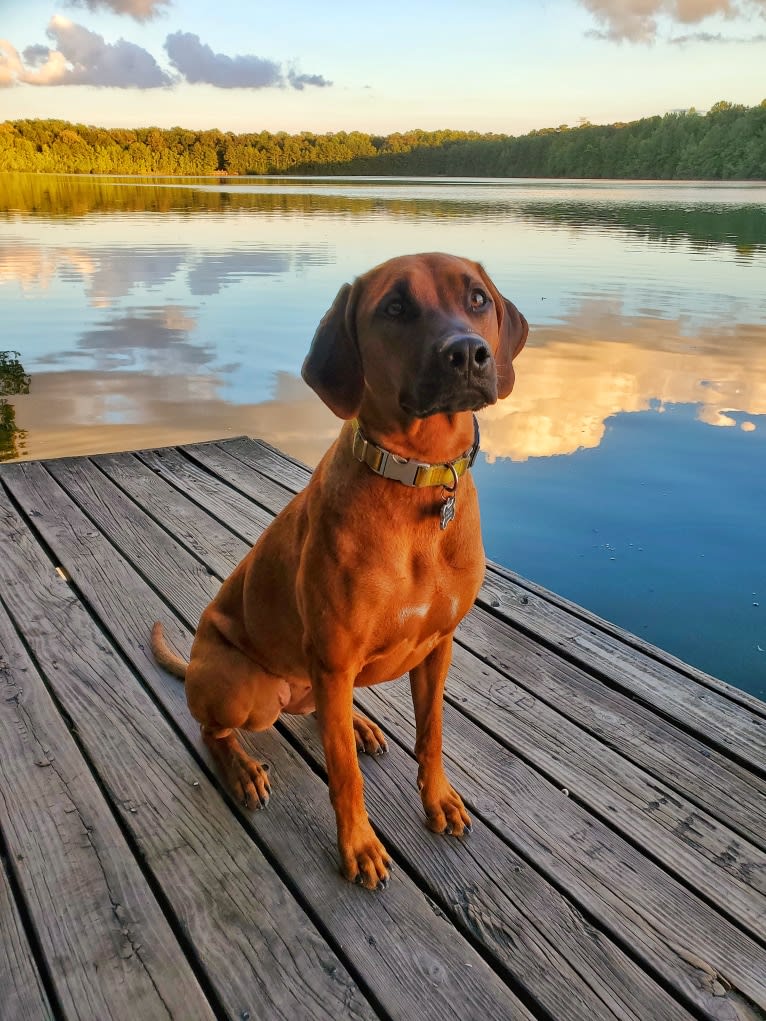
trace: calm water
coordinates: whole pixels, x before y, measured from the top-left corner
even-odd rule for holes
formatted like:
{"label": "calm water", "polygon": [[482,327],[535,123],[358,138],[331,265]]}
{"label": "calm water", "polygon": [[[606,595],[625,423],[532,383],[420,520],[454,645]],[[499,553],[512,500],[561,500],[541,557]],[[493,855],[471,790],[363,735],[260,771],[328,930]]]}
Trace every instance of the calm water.
{"label": "calm water", "polygon": [[530,340],[517,365],[517,384],[512,398],[482,414],[483,455],[477,466],[487,555],[734,684],[766,698],[766,186],[586,182],[260,179],[251,181],[92,179],[0,176],[0,349],[17,349],[32,380],[30,395],[9,398],[4,417],[18,430],[0,444],[0,457],[35,458],[176,443],[243,433],[262,437],[313,465],[332,439],[339,425],[299,379],[300,366],[317,322],[343,282],[390,255],[435,249],[478,258],[531,322]]}

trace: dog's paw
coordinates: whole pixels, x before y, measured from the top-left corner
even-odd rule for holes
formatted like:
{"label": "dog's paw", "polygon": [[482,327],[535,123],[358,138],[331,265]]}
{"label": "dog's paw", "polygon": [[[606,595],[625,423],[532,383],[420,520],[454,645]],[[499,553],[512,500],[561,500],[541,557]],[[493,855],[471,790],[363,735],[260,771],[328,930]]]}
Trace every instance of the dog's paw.
{"label": "dog's paw", "polygon": [[387,750],[387,742],[385,736],[379,726],[354,710],[353,717],[353,727],[357,752],[377,756],[384,754]]}
{"label": "dog's paw", "polygon": [[421,790],[421,796],[427,819],[427,826],[434,832],[457,836],[461,836],[472,829],[471,819],[460,795],[446,781],[432,785],[422,785]]}
{"label": "dog's paw", "polygon": [[267,806],[270,798],[271,788],[268,775],[269,768],[267,764],[262,765],[253,759],[243,758],[232,763],[227,779],[235,796],[246,809],[261,809]]}
{"label": "dog's paw", "polygon": [[339,849],[341,857],[342,873],[346,879],[371,890],[382,890],[388,885],[390,869],[392,865],[391,859],[369,823],[357,826],[352,835],[345,840],[339,837]]}

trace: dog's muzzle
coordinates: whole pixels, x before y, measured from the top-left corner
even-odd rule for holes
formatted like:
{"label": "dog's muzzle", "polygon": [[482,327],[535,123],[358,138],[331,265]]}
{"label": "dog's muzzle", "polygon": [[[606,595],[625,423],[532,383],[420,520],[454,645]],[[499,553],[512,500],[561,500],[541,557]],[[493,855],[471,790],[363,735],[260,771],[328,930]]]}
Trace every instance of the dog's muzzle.
{"label": "dog's muzzle", "polygon": [[426,360],[414,391],[401,395],[401,407],[418,417],[424,417],[441,412],[452,413],[477,410],[497,401],[497,377],[494,357],[488,343],[480,336],[470,332],[450,336],[432,348],[429,356]]}

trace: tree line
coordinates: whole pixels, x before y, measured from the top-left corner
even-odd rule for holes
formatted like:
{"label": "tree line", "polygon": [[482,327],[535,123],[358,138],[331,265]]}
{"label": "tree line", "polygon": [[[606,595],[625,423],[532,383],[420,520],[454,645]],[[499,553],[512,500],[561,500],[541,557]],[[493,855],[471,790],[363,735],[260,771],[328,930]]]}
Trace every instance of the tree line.
{"label": "tree line", "polygon": [[265,132],[237,134],[215,130],[197,131],[178,128],[107,129],[57,120],[16,120],[0,123],[0,170],[91,174],[186,175],[345,174],[376,175],[565,178],[754,180],[766,178],[766,99],[753,108],[721,101],[703,115],[692,109],[610,125],[584,124],[541,129],[518,137],[449,130],[395,133],[385,136],[356,132],[286,134]]}

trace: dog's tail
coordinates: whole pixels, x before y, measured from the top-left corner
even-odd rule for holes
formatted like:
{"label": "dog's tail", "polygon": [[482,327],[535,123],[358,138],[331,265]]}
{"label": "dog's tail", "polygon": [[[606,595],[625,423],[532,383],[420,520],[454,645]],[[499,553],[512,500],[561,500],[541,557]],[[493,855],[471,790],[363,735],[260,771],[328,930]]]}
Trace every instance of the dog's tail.
{"label": "dog's tail", "polygon": [[156,621],[152,627],[151,638],[151,648],[157,663],[174,676],[184,681],[188,664],[168,647],[164,634],[163,627],[161,621]]}

